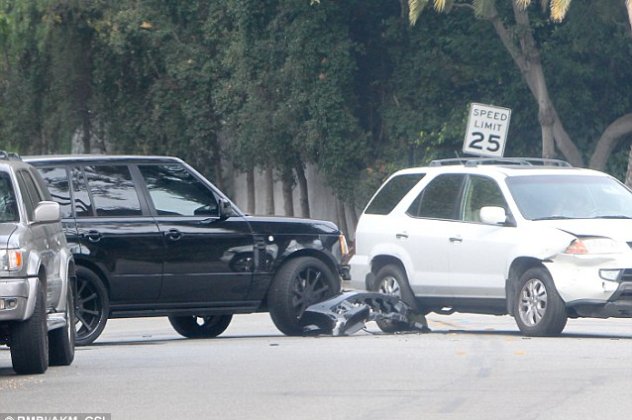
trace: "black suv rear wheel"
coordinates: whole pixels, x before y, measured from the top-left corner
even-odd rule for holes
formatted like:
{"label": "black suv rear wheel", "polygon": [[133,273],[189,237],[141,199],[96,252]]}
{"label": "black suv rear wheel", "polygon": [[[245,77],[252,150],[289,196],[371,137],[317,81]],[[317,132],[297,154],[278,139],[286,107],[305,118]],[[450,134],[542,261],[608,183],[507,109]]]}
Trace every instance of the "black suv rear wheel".
{"label": "black suv rear wheel", "polygon": [[75,310],[76,328],[76,345],[86,345],[90,344],[96,340],[104,329],[109,315],[109,300],[107,292],[99,276],[92,271],[84,267],[77,267],[76,271],[77,281],[77,294]]}

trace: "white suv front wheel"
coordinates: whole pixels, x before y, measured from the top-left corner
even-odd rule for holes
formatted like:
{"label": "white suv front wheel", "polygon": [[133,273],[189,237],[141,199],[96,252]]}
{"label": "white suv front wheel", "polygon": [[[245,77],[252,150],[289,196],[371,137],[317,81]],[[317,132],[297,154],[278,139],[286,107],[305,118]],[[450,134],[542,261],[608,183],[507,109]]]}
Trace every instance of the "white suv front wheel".
{"label": "white suv front wheel", "polygon": [[[403,290],[407,285],[407,278],[405,273],[402,268],[397,265],[389,264],[378,270],[374,284],[375,290],[383,294],[395,296],[401,299],[403,298]],[[392,333],[402,331],[407,331],[411,329],[409,324],[393,320],[383,319],[378,319],[376,322],[378,326],[383,332]]]}
{"label": "white suv front wheel", "polygon": [[567,315],[564,303],[558,294],[550,275],[544,267],[535,267],[526,271],[520,278],[513,304],[514,308],[513,312],[517,324],[522,333],[528,336],[550,336],[559,335],[565,327],[567,320]]}

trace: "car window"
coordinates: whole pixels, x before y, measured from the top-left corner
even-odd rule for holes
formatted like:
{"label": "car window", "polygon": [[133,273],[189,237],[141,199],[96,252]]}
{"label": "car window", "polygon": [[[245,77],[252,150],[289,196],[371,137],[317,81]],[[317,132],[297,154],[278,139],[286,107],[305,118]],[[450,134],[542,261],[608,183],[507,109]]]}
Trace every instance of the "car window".
{"label": "car window", "polygon": [[53,200],[60,204],[60,209],[62,218],[72,217],[72,212],[70,188],[67,171],[65,167],[40,167],[38,169],[47,185]]}
{"label": "car window", "polygon": [[133,216],[142,214],[139,198],[128,167],[125,165],[95,165],[84,167],[86,179],[96,210],[97,216]]}
{"label": "car window", "polygon": [[72,192],[74,208],[76,217],[89,217],[94,216],[93,206],[91,202],[83,171],[81,168],[77,167],[69,168],[70,172],[70,178],[72,186]]}
{"label": "car window", "polygon": [[219,216],[219,211],[216,197],[208,187],[194,176],[183,166],[179,164],[165,164],[161,165],[138,165],[148,189],[149,194],[158,215],[203,216]]}
{"label": "car window", "polygon": [[25,170],[20,170],[16,172],[18,183],[22,192],[22,196],[27,212],[27,217],[29,221],[33,220],[34,214],[34,209],[43,198],[30,173]]}
{"label": "car window", "polygon": [[410,216],[419,217],[453,220],[458,220],[458,203],[462,184],[465,176],[461,174],[446,174],[438,176],[427,185],[413,202],[407,212]]}
{"label": "car window", "polygon": [[419,174],[405,174],[393,177],[383,186],[375,197],[371,201],[367,207],[365,213],[383,215],[389,214],[406,194],[426,175],[420,172]]}
{"label": "car window", "polygon": [[506,212],[508,207],[501,191],[497,183],[492,179],[484,176],[470,175],[467,183],[464,189],[462,209],[462,220],[467,221],[480,222],[480,211],[482,207],[489,206],[495,206],[504,208]]}
{"label": "car window", "polygon": [[575,218],[594,218],[598,217],[615,218],[632,218],[632,194],[628,188],[613,178],[602,176],[554,175],[540,175],[538,176],[525,176],[511,177],[507,179],[507,184],[515,201],[524,217],[531,220],[546,219]]}
{"label": "car window", "polygon": [[0,223],[5,222],[14,222],[19,220],[19,216],[15,194],[9,173],[5,172],[0,172]]}

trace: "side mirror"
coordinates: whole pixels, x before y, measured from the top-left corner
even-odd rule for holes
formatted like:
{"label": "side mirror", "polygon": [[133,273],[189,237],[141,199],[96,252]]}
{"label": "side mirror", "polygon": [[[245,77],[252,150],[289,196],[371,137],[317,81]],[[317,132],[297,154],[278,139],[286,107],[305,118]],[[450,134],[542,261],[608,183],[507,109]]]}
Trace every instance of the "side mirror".
{"label": "side mirror", "polygon": [[505,210],[501,207],[491,206],[487,206],[480,209],[480,221],[486,224],[499,225],[505,224],[507,220],[507,216]]}
{"label": "side mirror", "polygon": [[218,204],[219,210],[219,218],[222,219],[226,219],[234,215],[230,202],[224,199],[220,199]]}
{"label": "side mirror", "polygon": [[57,222],[61,220],[61,216],[60,207],[57,202],[49,201],[41,201],[37,206],[34,211],[34,223],[48,223]]}

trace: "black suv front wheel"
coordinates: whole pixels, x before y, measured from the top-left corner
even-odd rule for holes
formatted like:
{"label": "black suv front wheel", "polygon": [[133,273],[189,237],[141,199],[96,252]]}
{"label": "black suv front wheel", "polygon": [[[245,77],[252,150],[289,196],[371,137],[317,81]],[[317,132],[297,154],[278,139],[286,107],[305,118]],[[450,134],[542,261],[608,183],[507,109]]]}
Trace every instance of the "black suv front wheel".
{"label": "black suv front wheel", "polygon": [[285,334],[292,336],[303,335],[303,329],[299,324],[299,319],[307,308],[314,304],[325,300],[337,294],[340,290],[340,284],[336,277],[325,263],[315,257],[297,257],[284,264],[275,275],[268,297],[268,304],[271,317],[276,327]]}

